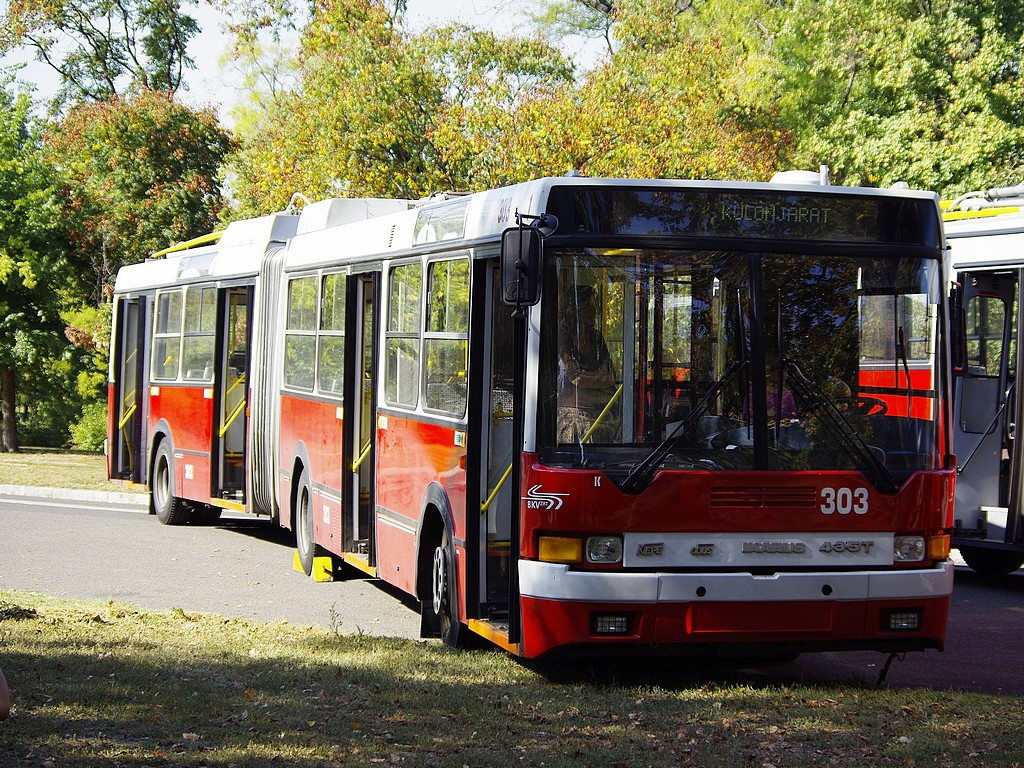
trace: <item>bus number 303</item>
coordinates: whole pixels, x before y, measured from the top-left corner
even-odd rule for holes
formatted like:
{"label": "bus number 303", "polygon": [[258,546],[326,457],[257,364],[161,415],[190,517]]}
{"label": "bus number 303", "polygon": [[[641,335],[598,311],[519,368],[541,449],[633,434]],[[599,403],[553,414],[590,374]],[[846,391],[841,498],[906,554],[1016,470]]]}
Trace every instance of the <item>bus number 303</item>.
{"label": "bus number 303", "polygon": [[864,487],[856,488],[838,488],[826,487],[821,489],[821,502],[820,509],[823,514],[828,515],[834,514],[847,515],[851,513],[863,515],[868,513],[868,489]]}

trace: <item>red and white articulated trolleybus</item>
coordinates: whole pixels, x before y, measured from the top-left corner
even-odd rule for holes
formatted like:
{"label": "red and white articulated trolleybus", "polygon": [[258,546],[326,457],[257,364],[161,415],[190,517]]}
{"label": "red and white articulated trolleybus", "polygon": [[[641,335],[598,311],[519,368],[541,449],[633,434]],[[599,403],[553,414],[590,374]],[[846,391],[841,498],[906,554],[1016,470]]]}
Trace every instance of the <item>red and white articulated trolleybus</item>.
{"label": "red and white articulated trolleybus", "polygon": [[[164,523],[179,523],[224,507],[267,515],[296,532],[298,562],[307,573],[345,561],[420,599],[424,633],[458,645],[474,632],[525,658],[557,651],[782,654],[831,649],[917,650],[943,647],[953,571],[948,556],[955,468],[950,446],[949,374],[942,229],[936,197],[925,193],[831,187],[815,176],[771,184],[555,178],[469,195],[417,202],[336,200],[229,227],[219,243],[171,253],[119,273],[111,380],[111,474],[151,485],[153,510]],[[898,375],[914,356],[913,385]]]}
{"label": "red and white articulated trolleybus", "polygon": [[955,402],[954,439],[960,459],[958,471],[956,516],[953,533],[953,544],[973,570],[992,574],[1007,574],[1024,566],[1024,457],[1021,445],[1015,440],[1016,426],[1024,422],[1024,399],[1015,379],[1021,365],[1022,344],[1019,317],[1024,280],[1024,186],[984,190],[964,195],[949,206],[944,215],[955,280],[959,287],[953,313],[955,324],[954,370]]}

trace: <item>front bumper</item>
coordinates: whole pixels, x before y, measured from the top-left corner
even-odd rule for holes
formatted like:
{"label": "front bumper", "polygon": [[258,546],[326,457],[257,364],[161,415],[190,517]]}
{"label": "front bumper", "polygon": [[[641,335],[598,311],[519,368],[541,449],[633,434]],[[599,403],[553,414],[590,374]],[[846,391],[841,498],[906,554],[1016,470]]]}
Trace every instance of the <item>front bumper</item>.
{"label": "front bumper", "polygon": [[[953,564],[948,560],[929,568],[898,570],[779,572],[764,576],[741,572],[686,573],[573,571],[566,565],[520,560],[519,566],[524,656],[533,657],[567,646],[657,645],[748,646],[763,653],[765,645],[794,650],[821,650],[857,647],[881,650],[914,650],[943,647],[949,600],[953,584]],[[627,616],[628,631],[612,637],[594,631],[594,617],[609,614]],[[885,629],[886,611],[920,611],[920,626],[913,630]]]}

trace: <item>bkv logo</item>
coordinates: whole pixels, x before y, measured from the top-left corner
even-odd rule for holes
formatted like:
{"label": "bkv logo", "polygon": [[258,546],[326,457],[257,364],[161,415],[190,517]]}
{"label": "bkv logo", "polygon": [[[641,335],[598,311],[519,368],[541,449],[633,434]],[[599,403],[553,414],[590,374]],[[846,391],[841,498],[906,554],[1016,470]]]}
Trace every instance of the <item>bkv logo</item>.
{"label": "bkv logo", "polygon": [[541,485],[538,484],[528,489],[527,496],[521,498],[526,502],[527,509],[538,509],[557,510],[561,508],[563,504],[562,497],[566,497],[570,494],[548,493],[540,491]]}

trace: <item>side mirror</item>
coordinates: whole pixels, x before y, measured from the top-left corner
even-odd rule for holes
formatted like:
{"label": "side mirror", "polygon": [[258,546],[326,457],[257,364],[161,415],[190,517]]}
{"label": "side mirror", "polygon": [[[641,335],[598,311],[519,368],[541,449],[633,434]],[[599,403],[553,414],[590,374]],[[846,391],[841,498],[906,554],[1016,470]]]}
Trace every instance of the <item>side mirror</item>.
{"label": "side mirror", "polygon": [[541,292],[542,234],[537,228],[516,227],[505,230],[502,235],[500,276],[502,300],[505,304],[519,307],[536,305],[540,299]]}

